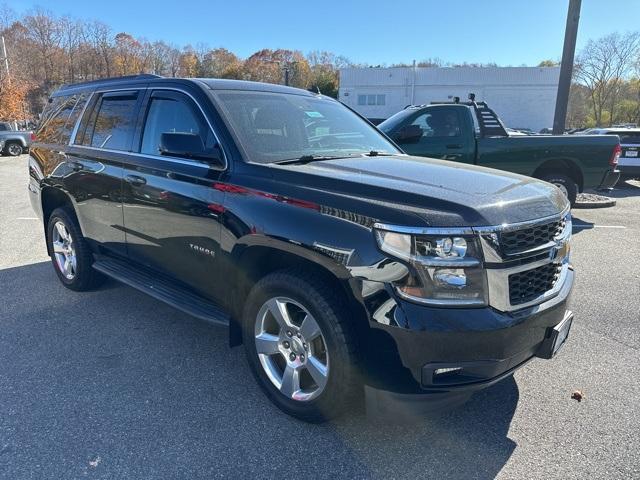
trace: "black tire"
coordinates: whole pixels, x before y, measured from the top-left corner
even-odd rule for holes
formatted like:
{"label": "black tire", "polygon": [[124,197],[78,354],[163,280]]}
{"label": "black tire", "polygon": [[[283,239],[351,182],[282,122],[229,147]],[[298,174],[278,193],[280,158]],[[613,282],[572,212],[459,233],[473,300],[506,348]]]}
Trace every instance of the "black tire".
{"label": "black tire", "polygon": [[548,182],[553,184],[560,188],[565,190],[571,206],[574,206],[577,198],[578,190],[578,186],[575,181],[568,176],[563,174],[557,173],[550,173],[542,176],[541,179]]}
{"label": "black tire", "polygon": [[[242,322],[244,346],[250,368],[258,383],[268,398],[282,411],[296,418],[307,422],[318,423],[340,416],[352,408],[362,391],[362,384],[358,377],[357,359],[355,341],[348,320],[347,308],[335,288],[328,282],[320,280],[315,276],[303,271],[293,270],[284,270],[269,275],[258,281],[249,294],[244,309]],[[255,327],[259,311],[269,299],[286,296],[303,306],[316,320],[326,344],[329,366],[326,384],[316,398],[304,401],[295,400],[284,395],[268,377],[259,359],[255,339]]]}
{"label": "black tire", "polygon": [[[60,280],[65,287],[75,291],[88,291],[94,289],[104,282],[105,278],[104,276],[92,268],[93,258],[89,245],[83,236],[74,214],[68,207],[62,207],[54,210],[49,217],[47,225],[47,241],[54,269]],[[71,237],[75,254],[75,268],[72,278],[68,278],[62,270],[58,263],[54,249],[54,230],[59,222],[63,223]]]}
{"label": "black tire", "polygon": [[24,149],[20,143],[14,141],[10,141],[5,144],[4,151],[6,155],[11,156],[18,156],[22,154],[24,150]]}

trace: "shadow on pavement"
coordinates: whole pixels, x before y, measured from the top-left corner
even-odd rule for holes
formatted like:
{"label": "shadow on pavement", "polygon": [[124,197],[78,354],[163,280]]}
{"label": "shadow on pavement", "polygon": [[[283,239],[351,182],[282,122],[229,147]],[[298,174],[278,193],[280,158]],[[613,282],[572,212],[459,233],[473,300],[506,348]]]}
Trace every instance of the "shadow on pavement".
{"label": "shadow on pavement", "polygon": [[204,478],[238,476],[257,478],[331,478],[494,478],[508,460],[517,445],[507,437],[520,392],[512,377],[475,396],[469,403],[452,412],[402,425],[376,424],[360,414],[326,425],[308,425],[287,417],[269,403],[255,383],[247,367],[242,348],[229,349],[225,331],[195,320],[127,287],[111,283],[110,287],[87,293],[71,292],[60,285],[49,262],[0,270],[4,299],[0,306],[0,478],[74,478],[87,475],[91,478]]}
{"label": "shadow on pavement", "polygon": [[630,179],[626,180],[620,180],[616,185],[613,190],[606,192],[602,192],[602,194],[614,198],[624,198],[640,196],[640,180],[635,180]]}

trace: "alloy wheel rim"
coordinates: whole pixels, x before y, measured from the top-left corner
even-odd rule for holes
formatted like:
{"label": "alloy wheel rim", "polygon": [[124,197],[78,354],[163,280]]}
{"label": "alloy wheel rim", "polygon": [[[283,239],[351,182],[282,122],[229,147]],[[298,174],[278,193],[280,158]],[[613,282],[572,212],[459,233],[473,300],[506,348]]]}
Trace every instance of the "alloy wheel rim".
{"label": "alloy wheel rim", "polygon": [[303,403],[317,398],[326,386],[329,374],[329,358],[325,339],[318,323],[306,308],[299,303],[287,297],[274,297],[265,302],[257,314],[255,325],[255,345],[260,363],[265,373],[274,386],[286,397]]}
{"label": "alloy wheel rim", "polygon": [[19,145],[12,144],[10,146],[9,144],[8,150],[11,155],[18,156],[21,151],[21,147],[17,146]]}
{"label": "alloy wheel rim", "polygon": [[66,279],[71,280],[75,277],[77,268],[77,259],[73,239],[66,225],[61,221],[57,221],[54,226],[52,238],[52,243],[55,260],[60,271]]}

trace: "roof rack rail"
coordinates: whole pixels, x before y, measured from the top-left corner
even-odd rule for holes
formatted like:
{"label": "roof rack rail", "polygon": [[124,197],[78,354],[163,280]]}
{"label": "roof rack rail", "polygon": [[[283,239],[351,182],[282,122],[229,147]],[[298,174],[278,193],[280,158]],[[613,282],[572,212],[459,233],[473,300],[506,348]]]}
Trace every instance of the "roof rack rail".
{"label": "roof rack rail", "polygon": [[60,90],[64,90],[81,86],[95,85],[97,84],[113,82],[117,81],[136,80],[163,78],[162,76],[154,74],[137,74],[135,75],[131,75],[115,77],[110,77],[87,81],[69,84],[65,84],[60,87]]}

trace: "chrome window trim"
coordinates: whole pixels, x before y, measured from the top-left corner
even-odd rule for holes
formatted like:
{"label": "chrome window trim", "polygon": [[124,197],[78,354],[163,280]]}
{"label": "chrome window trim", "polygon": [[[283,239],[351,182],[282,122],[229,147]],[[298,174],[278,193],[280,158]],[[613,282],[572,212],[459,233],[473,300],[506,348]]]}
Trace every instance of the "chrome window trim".
{"label": "chrome window trim", "polygon": [[156,156],[121,150],[117,150],[81,145],[72,145],[73,148],[86,149],[100,152],[113,153],[128,155],[156,160],[160,160],[168,162],[201,167],[207,169],[213,169],[214,167],[207,163],[193,160],[181,159],[174,157],[170,157]]}
{"label": "chrome window trim", "polygon": [[[95,92],[91,92],[86,101],[83,107],[82,111],[77,119],[71,134],[68,145],[73,146],[75,141],[80,124],[86,112],[88,106],[92,100]],[[76,104],[77,106],[77,101]]]}
{"label": "chrome window trim", "polygon": [[[205,111],[196,99],[188,92],[183,89],[174,87],[154,86],[152,87],[146,86],[144,87],[134,87],[113,89],[103,88],[94,90],[89,97],[77,122],[68,146],[107,152],[126,154],[151,159],[167,161],[221,171],[226,170],[229,166],[226,151],[218,135],[206,115]],[[149,90],[162,90],[175,91],[185,94],[193,101],[200,111],[218,144],[222,153],[224,165],[219,166],[195,160],[187,160],[174,157],[166,157],[158,155],[144,154],[127,150],[117,150],[74,144],[80,122],[86,113],[86,109],[94,95],[122,91],[136,91],[145,92]]]}

